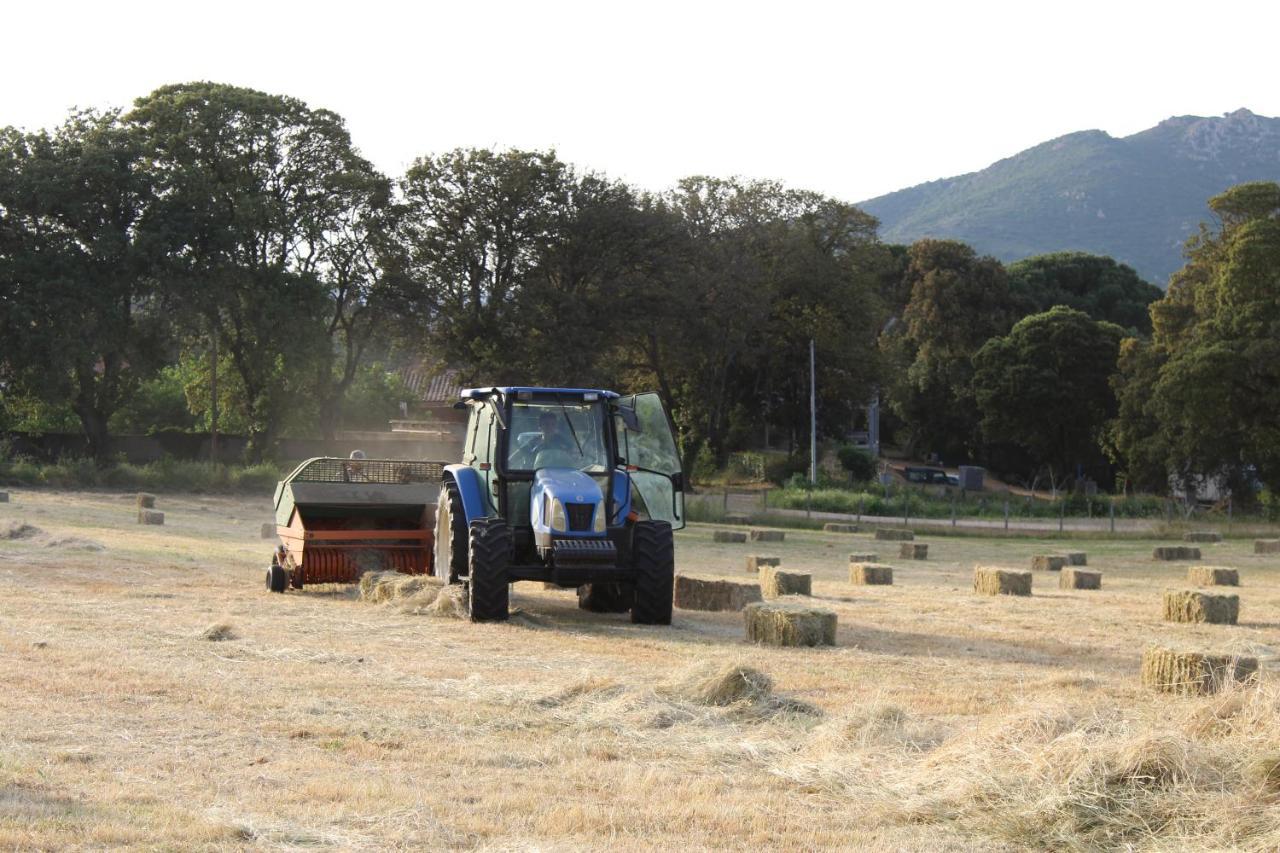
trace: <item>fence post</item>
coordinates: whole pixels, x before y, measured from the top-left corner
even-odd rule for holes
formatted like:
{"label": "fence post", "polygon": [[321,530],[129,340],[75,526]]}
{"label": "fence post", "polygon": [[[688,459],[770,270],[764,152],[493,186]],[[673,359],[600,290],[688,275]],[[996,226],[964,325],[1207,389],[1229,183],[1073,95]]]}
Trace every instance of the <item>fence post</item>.
{"label": "fence post", "polygon": [[1233,500],[1229,495],[1228,499],[1227,514],[1227,528],[1229,534],[1231,532],[1233,517]]}
{"label": "fence post", "polygon": [[1110,532],[1115,533],[1115,505],[1114,498],[1109,502],[1110,524]]}
{"label": "fence post", "polygon": [[811,486],[806,488],[806,517],[807,519],[811,518],[812,508],[811,504],[812,492]]}
{"label": "fence post", "polygon": [[727,487],[726,487],[723,494],[723,510],[726,515],[728,511],[729,499],[729,491]]}
{"label": "fence post", "polygon": [[908,502],[909,498],[909,489],[903,489],[903,503],[904,523],[904,527],[909,526],[909,506]]}
{"label": "fence post", "polygon": [[1007,531],[1009,528],[1009,502],[1007,497],[1004,502],[1004,529]]}
{"label": "fence post", "polygon": [[860,522],[863,514],[864,506],[864,497],[860,496],[859,498],[857,516],[857,521]]}
{"label": "fence post", "polygon": [[1065,510],[1065,500],[1059,499],[1060,518],[1059,519],[1059,531],[1060,533],[1064,531]]}

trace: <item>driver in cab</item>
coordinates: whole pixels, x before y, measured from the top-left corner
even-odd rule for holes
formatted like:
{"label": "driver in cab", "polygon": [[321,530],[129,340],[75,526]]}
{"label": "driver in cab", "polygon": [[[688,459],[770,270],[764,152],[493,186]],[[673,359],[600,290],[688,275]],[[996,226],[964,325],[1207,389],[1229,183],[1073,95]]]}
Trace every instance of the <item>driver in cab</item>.
{"label": "driver in cab", "polygon": [[539,415],[538,423],[541,434],[540,438],[536,439],[531,449],[534,454],[545,451],[558,451],[571,452],[575,450],[574,444],[563,428],[561,417],[552,412],[544,412]]}

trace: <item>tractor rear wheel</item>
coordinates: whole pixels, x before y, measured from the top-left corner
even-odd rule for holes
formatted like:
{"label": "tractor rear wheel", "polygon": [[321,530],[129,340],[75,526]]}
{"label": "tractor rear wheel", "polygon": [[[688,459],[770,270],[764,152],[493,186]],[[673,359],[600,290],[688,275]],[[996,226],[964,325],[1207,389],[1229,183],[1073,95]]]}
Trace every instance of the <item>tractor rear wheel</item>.
{"label": "tractor rear wheel", "polygon": [[275,593],[284,593],[289,581],[288,574],[284,568],[277,564],[273,564],[268,569],[266,575],[266,586],[269,591]]}
{"label": "tractor rear wheel", "polygon": [[672,528],[667,521],[637,521],[633,529],[632,550],[633,569],[635,573],[634,602],[631,608],[631,622],[638,624],[669,625],[672,618],[674,575],[674,545]]}
{"label": "tractor rear wheel", "polygon": [[607,613],[626,613],[632,608],[635,597],[634,584],[626,582],[596,582],[577,587],[579,608],[590,612]]}
{"label": "tractor rear wheel", "polygon": [[467,574],[468,554],[468,528],[459,488],[451,478],[441,486],[437,503],[433,558],[433,572],[447,584],[457,583],[460,576]]}
{"label": "tractor rear wheel", "polygon": [[504,621],[508,618],[509,596],[509,582],[507,571],[512,552],[512,539],[510,529],[505,520],[495,517],[476,519],[471,523],[469,533],[468,614],[471,622]]}

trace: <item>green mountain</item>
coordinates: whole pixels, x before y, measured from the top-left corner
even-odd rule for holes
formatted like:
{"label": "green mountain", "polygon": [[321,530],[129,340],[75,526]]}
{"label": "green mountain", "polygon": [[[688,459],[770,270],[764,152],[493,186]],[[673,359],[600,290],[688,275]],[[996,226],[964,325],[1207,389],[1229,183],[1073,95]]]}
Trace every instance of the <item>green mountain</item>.
{"label": "green mountain", "polygon": [[1280,180],[1280,118],[1261,117],[1243,109],[1218,117],[1181,116],[1168,119],[1152,128],[1120,139],[1098,130],[1076,132],[1038,145],[975,173],[929,182],[863,202],[859,206],[882,220],[881,237],[888,242],[907,243],[923,237],[959,239],[1006,262],[1053,251],[1076,250],[1111,256],[1135,268],[1142,276],[1164,287],[1170,274],[1182,265],[1182,244],[1204,222],[1212,222],[1206,201],[1229,186],[1250,180]]}

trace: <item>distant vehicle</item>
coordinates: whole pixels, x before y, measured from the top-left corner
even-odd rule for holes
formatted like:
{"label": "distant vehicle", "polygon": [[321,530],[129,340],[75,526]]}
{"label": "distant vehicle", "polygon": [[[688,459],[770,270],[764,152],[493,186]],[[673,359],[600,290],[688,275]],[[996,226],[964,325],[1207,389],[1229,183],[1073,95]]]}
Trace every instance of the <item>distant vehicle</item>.
{"label": "distant vehicle", "polygon": [[910,466],[905,468],[905,476],[908,482],[922,484],[951,485],[958,485],[958,479],[948,476],[945,470],[938,468]]}
{"label": "distant vehicle", "polygon": [[948,485],[959,487],[960,485],[960,479],[958,475],[946,474],[946,480]]}

